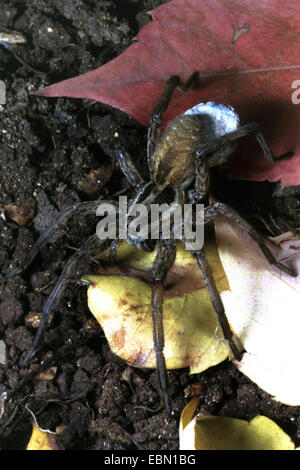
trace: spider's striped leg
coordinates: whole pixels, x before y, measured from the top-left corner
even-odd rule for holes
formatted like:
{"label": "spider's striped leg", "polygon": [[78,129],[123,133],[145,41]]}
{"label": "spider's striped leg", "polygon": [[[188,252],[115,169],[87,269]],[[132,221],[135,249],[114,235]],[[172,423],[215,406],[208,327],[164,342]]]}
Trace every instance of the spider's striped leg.
{"label": "spider's striped leg", "polygon": [[[228,146],[233,144],[240,139],[251,135],[255,136],[265,156],[269,162],[274,163],[274,156],[262,132],[259,124],[255,122],[251,122],[238,128],[238,129],[209,141],[197,149],[195,155],[196,160],[204,157],[209,158],[209,167],[222,164],[227,161],[229,154],[226,154],[225,150]],[[289,152],[279,157],[286,157],[291,156],[293,152]]]}
{"label": "spider's striped leg", "polygon": [[172,75],[167,81],[165,90],[156,106],[155,107],[151,116],[148,130],[147,143],[147,156],[149,171],[152,176],[153,159],[154,151],[161,132],[163,114],[167,109],[174,91],[178,87],[181,91],[186,92],[193,82],[198,78],[199,74],[198,72],[194,72],[185,83],[181,83],[180,77],[176,75]]}
{"label": "spider's striped leg", "polygon": [[[226,315],[224,306],[221,297],[219,293],[209,264],[204,251],[202,248],[195,250],[191,250],[188,248],[196,259],[203,279],[209,293],[211,302],[214,309],[216,313],[223,332],[224,338],[227,340],[235,359],[240,361],[241,357],[241,354],[237,346],[234,341],[234,335],[232,331]],[[208,222],[213,219],[216,214],[214,216],[210,215],[210,217],[207,216],[207,207],[204,214],[204,223]],[[194,227],[196,224],[194,212],[192,216]],[[183,239],[187,248],[188,243],[188,239]]]}
{"label": "spider's striped leg", "polygon": [[233,339],[234,335],[230,327],[225,311],[223,303],[217,288],[208,262],[205,254],[203,250],[199,250],[193,253],[193,255],[196,259],[202,276],[209,293],[212,305],[214,309],[218,316],[218,319],[222,329],[224,337],[228,342],[235,359],[240,361],[241,357],[241,354],[236,345]]}
{"label": "spider's striped leg", "polygon": [[10,279],[20,274],[26,270],[33,261],[37,255],[49,240],[53,234],[57,231],[57,229],[65,224],[71,216],[78,214],[85,215],[92,214],[96,214],[97,207],[99,206],[100,202],[104,202],[106,201],[96,200],[98,201],[93,201],[74,204],[66,209],[62,216],[60,216],[56,222],[50,227],[39,237],[25,257],[22,265],[16,268],[11,271],[3,278],[2,282],[6,282]]}
{"label": "spider's striped leg", "polygon": [[[254,229],[236,212],[231,208],[225,204],[220,202],[217,202],[205,208],[204,222],[206,223],[212,221],[219,213],[232,220],[243,230],[257,243],[263,254],[269,262],[281,270],[293,277],[296,275],[290,268],[277,261],[265,243],[261,235]],[[234,341],[234,337],[225,313],[224,306],[212,275],[210,267],[203,250],[193,251],[193,254],[197,260],[204,281],[209,292],[212,304],[216,312],[223,331],[224,337],[228,342],[234,355],[235,359],[240,360],[241,355]]]}
{"label": "spider's striped leg", "polygon": [[152,291],[152,311],[153,333],[154,346],[156,355],[157,368],[160,386],[167,414],[171,417],[172,410],[168,388],[168,381],[166,368],[166,364],[163,352],[164,346],[163,313],[163,299],[164,281],[174,261],[176,254],[176,245],[174,241],[164,240],[159,240],[157,246],[157,253],[153,264],[152,273],[153,284]]}
{"label": "spider's striped leg", "polygon": [[256,242],[262,253],[264,255],[268,262],[287,274],[292,277],[296,277],[297,275],[294,270],[287,266],[277,261],[274,256],[270,250],[267,246],[264,239],[252,226],[239,215],[236,211],[226,204],[220,202],[216,202],[208,206],[205,210],[205,223],[213,220],[219,213],[235,223],[252,238],[253,241]]}
{"label": "spider's striped leg", "polygon": [[195,166],[195,195],[198,201],[202,201],[208,193],[210,184],[210,177],[209,164],[207,156],[205,153],[198,156],[196,153]]}
{"label": "spider's striped leg", "polygon": [[116,141],[110,144],[105,146],[105,151],[111,158],[116,160],[121,171],[128,182],[133,188],[137,191],[144,185],[145,181],[136,167],[129,152],[124,149],[119,141]]}
{"label": "spider's striped leg", "polygon": [[54,288],[48,298],[43,308],[43,314],[36,334],[33,342],[28,352],[22,365],[26,366],[29,361],[34,355],[40,340],[41,335],[44,329],[50,314],[54,311],[62,297],[75,271],[79,259],[84,256],[89,256],[96,252],[98,253],[108,248],[112,242],[110,239],[100,240],[96,234],[94,234],[88,238],[86,242],[68,259],[58,280]]}

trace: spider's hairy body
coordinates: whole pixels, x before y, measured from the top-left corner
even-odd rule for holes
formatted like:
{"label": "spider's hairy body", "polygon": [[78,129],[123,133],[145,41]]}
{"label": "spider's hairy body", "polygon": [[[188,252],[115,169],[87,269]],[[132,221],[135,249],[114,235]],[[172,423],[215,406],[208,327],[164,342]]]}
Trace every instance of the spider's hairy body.
{"label": "spider's hairy body", "polygon": [[153,158],[153,179],[159,185],[165,185],[170,186],[175,189],[182,189],[189,186],[195,175],[195,160],[194,155],[197,148],[201,145],[201,141],[205,142],[206,132],[203,120],[198,116],[188,116],[182,115],[171,122],[161,137],[156,147]]}
{"label": "spider's hairy body", "polygon": [[157,185],[166,186],[170,186],[174,189],[184,189],[190,185],[198,172],[198,185],[201,193],[206,193],[209,188],[209,168],[226,162],[236,148],[236,142],[224,141],[222,148],[215,151],[208,152],[206,156],[205,161],[196,168],[196,160],[197,150],[208,143],[239,128],[239,120],[237,115],[234,110],[230,107],[209,102],[210,103],[201,103],[192,108],[182,115],[172,121],[161,136],[156,145],[152,159],[152,166],[153,178]]}

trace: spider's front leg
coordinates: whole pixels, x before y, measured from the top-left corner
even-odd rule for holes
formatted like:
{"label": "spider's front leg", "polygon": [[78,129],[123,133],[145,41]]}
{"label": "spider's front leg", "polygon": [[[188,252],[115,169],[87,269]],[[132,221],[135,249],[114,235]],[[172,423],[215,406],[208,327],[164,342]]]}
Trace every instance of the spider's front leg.
{"label": "spider's front leg", "polygon": [[172,96],[177,86],[181,91],[186,92],[199,76],[199,72],[194,72],[185,83],[182,83],[179,76],[173,75],[168,79],[165,90],[159,101],[155,107],[151,116],[148,130],[147,143],[147,156],[149,171],[152,176],[153,161],[154,151],[157,143],[160,136],[162,124],[163,116],[164,113],[168,107]]}
{"label": "spider's front leg", "polygon": [[166,364],[163,352],[164,346],[163,313],[163,301],[164,281],[175,259],[176,253],[176,245],[174,241],[166,240],[159,240],[157,244],[157,253],[153,264],[152,273],[153,284],[152,291],[152,312],[153,334],[154,346],[156,355],[157,369],[160,385],[167,414],[171,417],[172,410],[168,388],[168,381],[166,368]]}

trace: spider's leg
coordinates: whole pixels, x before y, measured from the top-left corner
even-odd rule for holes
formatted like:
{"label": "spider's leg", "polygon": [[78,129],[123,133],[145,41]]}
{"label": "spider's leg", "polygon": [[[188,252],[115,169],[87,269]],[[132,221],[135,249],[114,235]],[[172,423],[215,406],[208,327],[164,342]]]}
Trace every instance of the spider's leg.
{"label": "spider's leg", "polygon": [[105,146],[105,151],[111,158],[116,160],[121,171],[130,185],[137,191],[142,187],[145,182],[143,178],[137,169],[135,165],[129,152],[124,149],[118,141],[115,141],[113,144]]}
{"label": "spider's leg", "polygon": [[216,202],[211,205],[205,208],[204,222],[206,223],[213,220],[218,214],[221,214],[227,218],[234,221],[238,226],[250,236],[254,242],[256,242],[262,253],[264,255],[268,262],[287,274],[292,277],[296,277],[297,275],[294,270],[283,264],[277,261],[274,256],[270,250],[267,246],[262,236],[247,222],[233,209],[229,206],[220,202]]}
{"label": "spider's leg", "polygon": [[[227,318],[222,300],[217,288],[215,281],[213,277],[211,269],[206,257],[205,253],[203,249],[197,250],[191,250],[192,254],[196,258],[201,274],[206,286],[209,293],[211,302],[214,309],[216,313],[223,332],[224,338],[227,340],[235,359],[240,361],[241,357],[241,354],[237,346],[234,341],[234,335],[231,329]],[[204,220],[204,224],[212,219],[207,220],[205,211]],[[193,223],[196,224],[194,217],[193,213]],[[186,245],[188,240],[184,240]]]}
{"label": "spider's leg", "polygon": [[98,206],[100,202],[106,202],[98,200],[98,201],[85,202],[72,205],[66,209],[62,216],[59,217],[57,221],[42,234],[34,244],[30,250],[27,254],[21,266],[18,267],[9,272],[3,279],[2,282],[6,282],[10,279],[24,272],[33,261],[44,245],[48,242],[51,237],[57,230],[61,226],[65,224],[70,217],[76,214],[88,215],[89,214],[95,214]]}
{"label": "spider's leg", "polygon": [[165,90],[156,106],[155,107],[151,116],[148,130],[147,143],[147,156],[149,171],[152,176],[152,160],[155,148],[161,132],[163,114],[167,109],[173,93],[177,87],[185,93],[192,84],[199,76],[198,72],[194,72],[184,84],[181,83],[179,76],[173,75],[168,79]]}
{"label": "spider's leg", "polygon": [[[195,153],[195,188],[197,200],[201,200],[208,193],[209,185],[209,168],[225,163],[234,150],[234,145],[237,140],[250,135],[255,135],[256,138],[261,147],[266,158],[272,163],[274,163],[274,157],[261,131],[259,124],[253,122],[245,125],[232,132],[211,140],[200,146]],[[283,155],[286,157],[293,154],[290,152]]]}
{"label": "spider's leg", "polygon": [[210,266],[208,262],[205,254],[203,250],[199,250],[192,253],[196,259],[202,276],[209,293],[212,305],[216,313],[223,332],[224,337],[228,342],[235,359],[240,361],[241,357],[241,354],[234,341],[234,335],[230,327],[225,311],[223,303],[215,283],[211,270]]}
{"label": "spider's leg", "polygon": [[194,184],[197,200],[201,201],[208,193],[209,189],[210,181],[210,177],[209,164],[205,154],[200,155],[202,156],[196,156],[195,165],[195,184]]}
{"label": "spider's leg", "polygon": [[110,246],[109,253],[109,259],[111,264],[116,264],[117,262],[117,249],[119,246],[123,241],[121,238],[119,239],[113,240]]}
{"label": "spider's leg", "polygon": [[36,334],[33,342],[26,356],[22,365],[26,366],[30,359],[32,358],[36,351],[40,338],[50,314],[54,311],[58,304],[75,271],[77,263],[81,257],[91,255],[97,248],[97,253],[104,250],[110,246],[111,240],[107,239],[101,241],[95,233],[72,255],[66,263],[60,276],[54,288],[48,298],[43,308],[43,314]]}
{"label": "spider's leg", "polygon": [[237,130],[231,133],[227,134],[228,141],[234,141],[249,135],[255,135],[256,138],[263,152],[265,157],[272,163],[274,163],[274,157],[272,152],[262,132],[259,123],[253,122],[245,125],[241,127]]}
{"label": "spider's leg", "polygon": [[168,388],[168,382],[165,359],[163,354],[164,344],[163,317],[163,292],[164,288],[163,283],[174,261],[176,253],[176,244],[172,241],[163,240],[158,242],[157,247],[157,253],[153,264],[152,277],[153,281],[152,296],[152,311],[153,333],[154,346],[156,355],[157,368],[160,386],[162,393],[166,411],[169,416],[171,416],[171,406]]}
{"label": "spider's leg", "polygon": [[[274,163],[274,157],[272,151],[267,143],[265,138],[258,123],[253,122],[245,125],[230,133],[228,133],[222,136],[209,141],[196,150],[195,155],[196,160],[201,159],[209,155],[213,155],[213,159],[212,157],[211,160],[214,164],[209,166],[214,166],[219,164],[224,163],[224,157],[222,149],[227,145],[236,141],[244,137],[251,135],[255,135],[258,142],[263,151],[265,157],[272,163]],[[284,156],[292,155],[292,152],[285,154]],[[227,157],[225,154],[225,161]]]}

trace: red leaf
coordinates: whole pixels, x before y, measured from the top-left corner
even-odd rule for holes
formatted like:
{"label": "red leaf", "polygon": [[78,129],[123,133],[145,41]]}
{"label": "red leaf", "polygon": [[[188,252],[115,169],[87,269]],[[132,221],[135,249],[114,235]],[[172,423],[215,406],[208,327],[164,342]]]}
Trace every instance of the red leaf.
{"label": "red leaf", "polygon": [[199,102],[212,101],[233,105],[240,115],[242,124],[252,121],[260,122],[267,139],[276,156],[294,150],[294,156],[271,165],[263,157],[259,148],[249,140],[236,155],[233,162],[233,176],[237,178],[276,181],[281,179],[284,185],[300,185],[300,107],[292,103],[293,82],[300,78],[300,1],[291,0],[287,3],[280,0],[183,0],[173,0],[152,11],[153,22],[148,23],[136,37],[136,42],[117,58],[95,70],[39,90],[37,94],[50,97],[63,96],[94,99],[121,109],[146,125],[170,75],[177,74],[185,81],[195,69],[202,74],[199,84],[186,94],[176,91],[165,117],[165,123]]}

